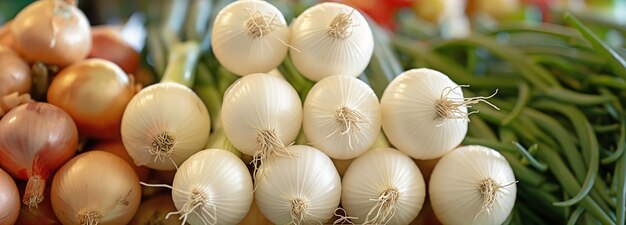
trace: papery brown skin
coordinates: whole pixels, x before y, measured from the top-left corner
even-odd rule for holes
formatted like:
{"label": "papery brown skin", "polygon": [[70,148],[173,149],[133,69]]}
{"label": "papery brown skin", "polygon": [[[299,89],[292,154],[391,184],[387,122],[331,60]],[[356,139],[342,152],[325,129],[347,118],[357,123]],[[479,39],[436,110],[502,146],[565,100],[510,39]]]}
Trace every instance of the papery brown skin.
{"label": "papery brown skin", "polygon": [[20,210],[20,196],[16,185],[14,181],[7,173],[0,169],[0,225],[10,225],[14,224],[18,217]]}
{"label": "papery brown skin", "polygon": [[75,5],[69,4],[63,1],[53,0],[39,0],[32,3],[20,11],[13,20],[11,26],[11,30],[14,46],[23,57],[29,62],[40,61],[47,64],[66,66],[77,61],[85,58],[91,48],[91,33],[89,23],[86,17]]}
{"label": "papery brown skin", "polygon": [[122,142],[121,139],[114,139],[116,140],[107,141],[99,143],[89,149],[106,151],[114,154],[125,160],[134,170],[138,177],[140,181],[147,181],[150,175],[150,169],[144,166],[139,166],[135,165],[132,159],[128,154],[127,151]]}
{"label": "papery brown skin", "polygon": [[21,94],[30,92],[32,82],[32,78],[30,72],[30,68],[28,64],[15,52],[11,49],[5,46],[0,45],[0,98],[11,93],[15,92],[19,92]]}
{"label": "papery brown skin", "polygon": [[73,118],[77,125],[81,134],[100,139],[112,139],[120,136],[120,127],[123,114],[128,103],[135,93],[134,87],[131,83],[127,75],[116,65],[111,62],[101,59],[85,59],[65,68],[56,75],[51,84],[48,90],[47,96],[48,102],[59,107],[68,113]]}
{"label": "papery brown skin", "polygon": [[87,58],[99,58],[108,60],[120,66],[126,73],[133,74],[137,71],[140,61],[140,55],[127,43],[123,40],[120,33],[121,27],[106,25],[99,26],[91,27],[92,45]]}
{"label": "papery brown skin", "polygon": [[[61,223],[56,216],[53,211],[51,201],[49,197],[50,195],[50,190],[49,186],[45,189],[44,196],[46,196],[40,204],[36,208],[34,207],[30,208],[26,206],[21,207],[19,214],[18,221],[14,224],[25,225],[61,225]],[[20,194],[24,193],[26,186],[26,182],[18,182],[18,187]]]}

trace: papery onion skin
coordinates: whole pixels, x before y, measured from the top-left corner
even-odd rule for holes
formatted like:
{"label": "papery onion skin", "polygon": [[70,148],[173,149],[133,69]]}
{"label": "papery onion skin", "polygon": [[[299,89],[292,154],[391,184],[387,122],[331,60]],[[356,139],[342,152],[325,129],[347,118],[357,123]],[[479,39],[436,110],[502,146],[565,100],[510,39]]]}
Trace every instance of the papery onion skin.
{"label": "papery onion skin", "polygon": [[6,21],[0,28],[0,45],[11,48],[13,49],[14,43],[14,39],[12,35],[10,26],[11,22],[12,21]]}
{"label": "papery onion skin", "polygon": [[11,49],[7,47],[0,45],[0,98],[10,93],[17,92],[21,94],[29,92],[31,87],[32,79],[30,72],[30,68],[26,62],[16,53]]}
{"label": "papery onion skin", "polygon": [[86,17],[75,5],[69,4],[64,1],[52,0],[34,1],[17,14],[11,25],[11,29],[16,49],[28,62],[40,61],[47,64],[65,66],[77,61],[86,57],[91,47],[91,36],[89,22]]}
{"label": "papery onion skin", "polygon": [[[290,49],[290,56],[293,61],[294,66],[307,78],[314,81],[318,81],[327,76],[334,75],[345,75],[355,77],[359,76],[366,68],[372,56],[374,45],[372,32],[367,22],[358,10],[343,4],[331,2],[324,2],[313,6],[307,9],[295,19],[290,28],[290,44],[294,47]],[[332,22],[338,15],[343,13],[353,20],[348,29],[349,33],[346,38],[336,38],[329,35],[328,31]]]}
{"label": "papery onion skin", "polygon": [[165,219],[166,215],[171,212],[177,211],[170,195],[158,195],[160,196],[155,196],[141,202],[141,204],[138,209],[133,218],[128,225],[180,225],[180,221],[178,220],[177,216],[171,216],[167,219]]}
{"label": "papery onion skin", "polygon": [[137,175],[140,181],[145,181],[149,178],[150,174],[150,169],[144,166],[139,166],[135,165],[132,159],[128,154],[121,140],[114,140],[112,141],[108,141],[99,143],[91,147],[90,149],[106,151],[114,154],[125,160],[133,169]]}
{"label": "papery onion skin", "polygon": [[90,215],[99,225],[118,224],[126,224],[131,220],[139,205],[141,196],[141,188],[138,179],[130,165],[114,154],[102,151],[90,151],[79,155],[69,161],[59,169],[53,180],[51,194],[52,205],[55,213],[63,224],[85,224],[86,215]]}
{"label": "papery onion skin", "polygon": [[[233,154],[225,150],[219,149],[208,149],[196,153],[183,163],[177,172],[173,182],[173,188],[187,192],[195,193],[199,193],[205,197],[207,202],[212,203],[216,210],[215,216],[217,224],[238,224],[246,215],[250,208],[253,197],[253,189],[251,176],[247,168],[240,159]],[[191,197],[178,191],[172,191],[172,197],[177,209],[182,211],[184,205],[189,203]],[[196,213],[191,213],[187,220],[191,225],[203,224]],[[214,209],[209,205],[202,206],[210,212]]]}
{"label": "papery onion skin", "polygon": [[[134,96],[127,106],[122,118],[121,129],[122,140],[126,148],[136,165],[143,165],[152,169],[161,170],[173,170],[189,157],[204,148],[208,140],[211,123],[208,112],[204,104],[195,93],[188,88],[180,84],[170,82],[166,82],[149,86],[143,89]],[[155,138],[164,132],[171,136],[175,142],[169,155],[161,159],[150,153],[150,149]]]}
{"label": "papery onion skin", "polygon": [[395,189],[399,194],[395,204],[395,213],[388,224],[408,224],[416,218],[423,206],[425,195],[425,184],[419,168],[415,164],[409,157],[395,149],[389,148],[377,148],[369,151],[354,160],[344,175],[342,183],[342,192],[341,201],[344,208],[350,216],[360,218],[352,222],[363,223],[368,216],[367,215],[376,202],[369,199],[378,199],[382,193],[390,189]]}
{"label": "papery onion skin", "polygon": [[[76,126],[70,116],[56,106],[46,103],[33,102],[21,105],[13,109],[0,120],[0,166],[15,178],[23,180],[29,179],[29,183],[36,186],[31,181],[42,181],[42,186],[27,188],[23,199],[25,203],[35,196],[42,197],[46,179],[60,166],[72,157],[76,151],[78,143],[78,132]],[[29,203],[35,206],[39,202]]]}
{"label": "papery onion skin", "polygon": [[[472,145],[460,147],[447,154],[439,160],[431,175],[429,186],[429,193],[432,207],[439,220],[444,224],[454,225],[459,224],[467,224],[472,221],[476,224],[494,225],[503,223],[510,213],[514,205],[516,196],[516,179],[508,162],[501,154],[494,150],[481,146]],[[498,184],[504,186],[497,190],[494,204],[491,213],[484,212],[477,216],[482,208],[483,204],[483,199],[479,191],[479,182],[487,178],[493,179]]]}
{"label": "papery onion skin", "polygon": [[20,202],[19,193],[16,185],[12,178],[5,172],[1,168],[0,170],[0,225],[10,225],[15,224],[19,214],[20,210]]}
{"label": "papery onion skin", "polygon": [[92,43],[91,48],[87,57],[90,58],[97,58],[109,60],[122,68],[126,73],[133,74],[136,72],[140,62],[140,54],[121,38],[121,27],[106,25],[102,25],[100,26],[91,27]]}
{"label": "papery onion skin", "polygon": [[[303,106],[303,131],[311,145],[319,149],[334,159],[346,160],[354,158],[369,150],[376,140],[381,128],[381,112],[378,99],[372,89],[366,84],[358,79],[346,76],[328,76],[315,84],[309,92]],[[353,116],[363,118],[351,118],[355,123],[343,124],[338,118],[339,109],[343,109],[342,115],[348,112],[354,114]]]}
{"label": "papery onion skin", "polygon": [[[450,99],[463,99],[463,95],[458,85],[444,74],[430,69],[422,68],[405,71],[393,80],[387,87],[381,99],[382,117],[382,128],[391,143],[399,150],[413,158],[424,160],[438,158],[459,145],[467,133],[468,120],[464,119],[437,119],[436,101],[447,93],[448,89],[457,88],[445,98]],[[463,106],[458,109],[467,114],[467,108]]]}
{"label": "papery onion skin", "polygon": [[[281,12],[275,7],[266,1],[248,0],[235,1],[222,9],[215,18],[211,34],[212,49],[216,57],[221,64],[230,71],[241,76],[257,73],[266,73],[278,66],[284,59],[288,51],[289,31],[287,24]],[[257,37],[250,32],[248,26],[251,18],[258,16],[257,14],[262,14],[265,19],[257,22],[270,22],[272,27],[264,34],[260,28]]]}
{"label": "papery onion skin", "polygon": [[299,221],[293,221],[290,215],[292,208],[292,201],[297,200],[304,202],[305,208],[305,219],[304,223],[323,223],[329,220],[333,215],[333,213],[339,204],[341,192],[341,180],[332,162],[329,157],[319,150],[309,146],[303,145],[294,145],[287,148],[296,155],[292,157],[276,157],[267,162],[268,171],[257,181],[255,195],[256,202],[259,208],[265,217],[275,224],[287,224]]}
{"label": "papery onion skin", "polygon": [[290,84],[283,80],[267,74],[252,74],[241,78],[234,83],[230,87],[225,93],[221,113],[223,127],[227,137],[238,150],[247,155],[253,155],[260,149],[257,140],[260,130],[274,131],[277,135],[284,146],[287,146],[295,140],[301,127],[302,119],[302,113],[301,102],[297,93]]}
{"label": "papery onion skin", "polygon": [[126,106],[134,94],[134,88],[125,72],[119,67],[112,62],[101,59],[86,59],[75,63],[60,71],[53,80],[48,90],[47,96],[49,103],[58,106],[72,116],[78,127],[81,134],[102,139],[112,139],[119,136],[121,119]]}

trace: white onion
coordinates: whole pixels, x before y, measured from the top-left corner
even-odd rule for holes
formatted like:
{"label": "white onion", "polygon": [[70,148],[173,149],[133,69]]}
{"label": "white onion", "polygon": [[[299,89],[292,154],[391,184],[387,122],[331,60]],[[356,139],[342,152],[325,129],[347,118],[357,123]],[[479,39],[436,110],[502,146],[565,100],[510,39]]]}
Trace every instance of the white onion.
{"label": "white onion", "polygon": [[315,147],[321,150],[333,159],[352,159],[367,151],[374,143],[380,131],[381,123],[381,112],[378,99],[373,91],[367,84],[353,77],[341,76],[329,76],[316,83],[309,92],[304,103],[303,114],[303,130],[309,142]]}
{"label": "white onion", "polygon": [[358,217],[355,223],[374,224],[408,224],[416,218],[423,206],[425,195],[425,186],[422,174],[411,158],[392,148],[377,148],[367,152],[354,160],[350,165],[343,178],[342,196],[340,200],[349,217]]}
{"label": "white onion", "polygon": [[282,14],[276,7],[264,1],[252,0],[239,0],[232,3],[222,9],[216,17],[213,25],[211,37],[212,47],[214,53],[219,62],[226,68],[232,72],[240,76],[262,72],[268,72],[280,64],[286,56],[288,47],[287,43],[289,36],[289,30]]}
{"label": "white onion", "polygon": [[190,157],[182,164],[176,173],[172,186],[162,185],[153,185],[143,184],[149,186],[164,186],[172,189],[172,198],[178,211],[169,213],[167,217],[177,214],[184,225],[186,221],[193,225],[200,224],[237,224],[245,217],[249,210],[253,199],[252,190],[252,180],[247,168],[240,159],[228,151],[220,149],[207,149],[199,152]]}
{"label": "white onion", "polygon": [[290,51],[290,56],[295,66],[306,78],[317,81],[327,76],[340,74],[355,77],[363,72],[371,59],[374,45],[372,32],[367,22],[358,10],[343,4],[331,2],[324,2],[310,7],[297,17],[291,25],[291,36],[290,43],[293,47]]}
{"label": "white onion", "polygon": [[486,225],[497,224],[502,224],[511,212],[516,198],[516,180],[509,164],[504,157],[494,150],[481,146],[465,146],[456,149],[442,157],[435,167],[431,176],[429,186],[429,193],[432,207],[439,220],[444,224],[454,225],[459,224],[482,224]]}
{"label": "white onion", "polygon": [[257,184],[255,198],[259,208],[266,218],[275,224],[304,224],[325,223],[334,215],[334,211],[339,204],[341,192],[341,182],[338,174],[329,157],[322,152],[312,147],[301,145],[295,145],[288,148],[296,155],[292,157],[277,157],[268,161],[268,169]]}
{"label": "white onion", "polygon": [[121,158],[111,153],[102,151],[89,151],[75,157],[63,165],[58,171],[54,177],[51,190],[51,199],[54,212],[60,221],[64,224],[96,225],[101,224],[127,224],[132,218],[139,206],[141,195],[141,190],[138,178],[131,166]]}
{"label": "white onion", "polygon": [[267,74],[252,74],[241,78],[231,85],[225,94],[221,112],[223,128],[227,137],[236,148],[245,154],[254,156],[255,167],[269,158],[276,156],[291,156],[285,146],[291,145],[297,136],[301,126],[302,118],[301,102],[296,92],[291,85],[284,80]]}
{"label": "white onion", "polygon": [[210,132],[210,120],[208,112],[204,104],[195,93],[188,88],[180,84],[168,82],[164,82],[144,88],[133,97],[127,106],[122,119],[121,128],[122,140],[129,154],[137,165],[159,170],[173,170],[190,156],[205,147]]}
{"label": "white onion", "polygon": [[468,113],[467,106],[473,104],[484,101],[485,97],[464,98],[460,87],[447,76],[437,71],[425,68],[409,70],[401,74],[392,81],[386,89],[381,99],[382,116],[382,127],[390,142],[401,151],[414,158],[423,160],[438,158],[459,145],[467,133],[468,119]]}

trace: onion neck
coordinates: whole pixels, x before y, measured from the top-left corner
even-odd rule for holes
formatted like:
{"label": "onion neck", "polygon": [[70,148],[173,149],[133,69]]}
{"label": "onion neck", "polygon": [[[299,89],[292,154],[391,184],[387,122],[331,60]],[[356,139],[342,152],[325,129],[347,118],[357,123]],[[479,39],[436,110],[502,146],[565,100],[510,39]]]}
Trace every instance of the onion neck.
{"label": "onion neck", "polygon": [[190,88],[194,85],[195,75],[195,69],[199,59],[200,51],[200,47],[196,42],[192,41],[188,41],[186,42],[173,44],[168,61],[167,67],[161,80],[161,82],[172,82],[181,84]]}
{"label": "onion neck", "polygon": [[32,176],[28,179],[23,199],[23,203],[26,205],[30,208],[37,208],[39,204],[43,201],[44,197],[44,191],[46,183],[46,181],[40,177],[38,176]]}

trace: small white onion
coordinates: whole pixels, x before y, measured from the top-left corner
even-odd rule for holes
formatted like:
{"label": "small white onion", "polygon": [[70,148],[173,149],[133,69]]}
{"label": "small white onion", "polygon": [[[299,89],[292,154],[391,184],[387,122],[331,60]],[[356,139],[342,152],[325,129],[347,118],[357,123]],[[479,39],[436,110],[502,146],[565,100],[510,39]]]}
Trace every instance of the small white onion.
{"label": "small white onion", "polygon": [[481,146],[464,146],[456,149],[442,157],[435,167],[431,176],[429,186],[429,193],[432,207],[439,220],[444,224],[454,225],[459,224],[480,224],[489,225],[502,224],[511,212],[516,198],[516,180],[509,164],[505,158],[495,150]]}
{"label": "small white onion", "polygon": [[228,151],[220,149],[208,149],[196,153],[183,163],[177,171],[173,181],[172,190],[172,198],[176,207],[179,211],[170,214],[176,214],[184,223],[188,222],[193,225],[202,224],[237,224],[245,217],[249,210],[253,199],[252,179],[246,165],[237,157]]}
{"label": "small white onion", "polygon": [[421,172],[414,162],[406,155],[392,148],[377,148],[369,151],[354,160],[350,165],[343,178],[343,182],[341,202],[349,217],[358,217],[355,223],[376,224],[408,224],[416,218],[423,206],[425,195],[425,184]]}
{"label": "small white onion", "polygon": [[476,99],[464,99],[460,87],[444,74],[430,69],[422,68],[409,70],[401,74],[392,81],[386,89],[381,99],[382,116],[382,127],[390,142],[401,151],[414,158],[423,160],[438,158],[459,145],[466,134],[468,122],[466,105]]}
{"label": "small white onion", "polygon": [[258,163],[274,156],[291,156],[285,146],[290,145],[295,140],[301,127],[302,119],[302,113],[301,102],[297,93],[290,84],[284,80],[268,74],[252,74],[241,78],[231,85],[225,94],[221,112],[222,125],[227,137],[236,148],[245,154],[255,156],[253,162]]}
{"label": "small white onion", "polygon": [[205,147],[209,136],[210,126],[210,120],[208,112],[204,104],[196,94],[188,88],[180,84],[168,82],[164,82],[144,88],[133,97],[125,109],[121,124],[122,141],[129,154],[137,165],[159,170],[173,170],[187,158]]}
{"label": "small white onion", "polygon": [[374,143],[380,131],[381,123],[381,112],[378,99],[372,89],[365,83],[355,78],[346,76],[328,76],[315,84],[308,94],[303,106],[303,131],[311,145],[321,150],[333,159],[352,159],[366,152]]}
{"label": "small white onion", "polygon": [[236,74],[241,76],[254,73],[267,72],[271,70],[280,64],[286,56],[288,47],[287,42],[289,38],[289,30],[282,14],[276,7],[264,1],[254,0],[239,0],[232,3],[222,9],[216,17],[213,26],[211,36],[212,48],[218,61],[227,69]]}
{"label": "small white onion", "polygon": [[296,155],[292,157],[280,157],[271,159],[268,163],[268,169],[258,181],[255,196],[257,204],[262,213],[274,224],[321,224],[327,222],[334,214],[334,210],[339,206],[341,191],[341,181],[335,168],[329,157],[315,148],[303,145],[295,145],[288,148]]}
{"label": "small white onion", "polygon": [[311,80],[318,81],[327,76],[339,74],[355,77],[359,75],[364,71],[370,60],[373,53],[374,44],[372,32],[367,22],[358,10],[343,4],[331,2],[324,2],[310,7],[295,19],[291,26],[291,36],[290,43],[293,47],[289,52],[294,65],[304,76]]}

